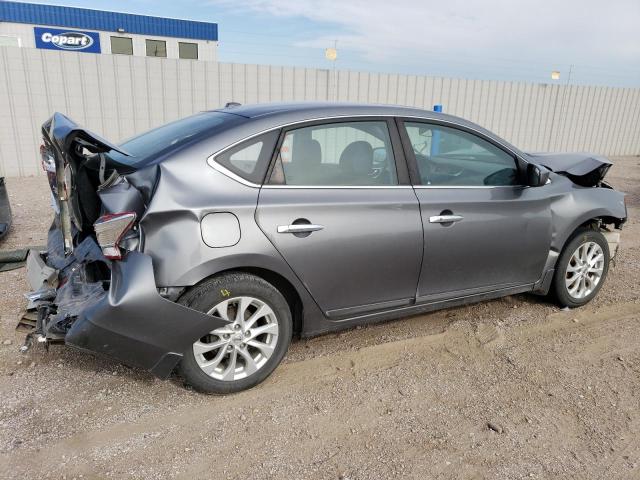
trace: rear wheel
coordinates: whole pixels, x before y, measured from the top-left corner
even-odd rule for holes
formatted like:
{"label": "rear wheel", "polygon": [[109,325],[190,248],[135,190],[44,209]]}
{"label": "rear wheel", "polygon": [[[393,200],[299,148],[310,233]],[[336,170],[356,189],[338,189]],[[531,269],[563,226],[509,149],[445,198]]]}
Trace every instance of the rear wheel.
{"label": "rear wheel", "polygon": [[594,298],[604,283],[608,272],[609,264],[609,253],[608,244],[604,236],[599,231],[583,228],[577,231],[565,247],[559,259],[554,278],[554,291],[561,306],[574,308],[584,305]]}
{"label": "rear wheel", "polygon": [[180,303],[203,312],[229,320],[229,325],[214,330],[194,341],[193,347],[184,353],[179,370],[186,382],[198,390],[207,393],[230,393],[250,388],[267,378],[282,360],[290,343],[292,332],[292,318],[287,302],[277,289],[260,277],[243,273],[229,273],[209,280],[197,286],[182,297]]}

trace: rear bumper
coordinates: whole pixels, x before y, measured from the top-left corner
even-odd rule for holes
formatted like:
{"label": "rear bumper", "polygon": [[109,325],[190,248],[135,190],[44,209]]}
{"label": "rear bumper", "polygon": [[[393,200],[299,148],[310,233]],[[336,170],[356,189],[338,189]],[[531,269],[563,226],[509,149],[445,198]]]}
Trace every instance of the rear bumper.
{"label": "rear bumper", "polygon": [[[112,263],[110,288],[81,305],[64,338],[64,342],[75,347],[109,356],[124,363],[143,368],[162,378],[168,377],[186,351],[196,340],[209,332],[226,324],[225,320],[205,314],[163,298],[157,291],[151,258],[140,252],[129,252],[123,260]],[[60,306],[55,303],[60,298],[59,294],[51,305],[53,311],[60,310]],[[31,268],[39,268],[36,262],[30,262]],[[30,277],[39,278],[34,272],[29,272]],[[43,322],[45,331],[47,323],[53,316]]]}

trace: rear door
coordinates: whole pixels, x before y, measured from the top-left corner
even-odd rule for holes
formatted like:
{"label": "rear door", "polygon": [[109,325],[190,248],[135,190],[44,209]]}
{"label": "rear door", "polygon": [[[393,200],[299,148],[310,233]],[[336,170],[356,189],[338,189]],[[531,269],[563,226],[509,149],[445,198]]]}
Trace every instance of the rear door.
{"label": "rear door", "polygon": [[550,249],[551,235],[550,199],[546,187],[531,188],[524,185],[517,159],[513,154],[484,137],[460,128],[413,120],[401,122],[405,127],[401,131],[413,174],[416,194],[419,200],[424,228],[424,255],[417,295],[419,301],[435,301],[532,284],[540,279]]}
{"label": "rear door", "polygon": [[283,132],[272,169],[260,193],[256,217],[258,224],[304,284],[321,308],[329,317],[338,318],[413,303],[420,270],[423,244],[421,219],[417,199],[410,184],[395,123],[387,119],[372,118],[317,122],[289,128]]}

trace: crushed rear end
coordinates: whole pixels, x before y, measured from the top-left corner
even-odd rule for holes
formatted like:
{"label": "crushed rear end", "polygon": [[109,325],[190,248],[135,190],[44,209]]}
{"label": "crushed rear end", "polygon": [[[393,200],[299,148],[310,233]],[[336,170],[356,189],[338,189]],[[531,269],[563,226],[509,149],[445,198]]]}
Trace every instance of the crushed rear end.
{"label": "crushed rear end", "polygon": [[62,343],[113,357],[125,363],[144,368],[161,377],[169,375],[193,340],[225,324],[224,320],[185,307],[161,295],[156,285],[152,259],[143,252],[144,235],[139,223],[150,203],[159,174],[159,166],[152,164],[139,168],[113,159],[129,156],[125,150],[80,127],[64,115],[56,113],[42,126],[43,144],[41,151],[43,167],[47,174],[51,190],[54,220],[49,231],[46,251],[30,251],[27,261],[27,277],[32,291],[26,295],[29,303],[19,326],[28,331],[23,351],[36,342],[45,344]]}

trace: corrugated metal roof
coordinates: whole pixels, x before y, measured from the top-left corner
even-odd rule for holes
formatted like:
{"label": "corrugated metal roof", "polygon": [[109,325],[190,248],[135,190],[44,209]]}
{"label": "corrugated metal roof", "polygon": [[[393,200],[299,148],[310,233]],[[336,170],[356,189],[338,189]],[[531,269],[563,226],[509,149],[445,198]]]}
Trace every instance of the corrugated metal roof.
{"label": "corrugated metal roof", "polygon": [[8,22],[67,27],[91,30],[116,31],[121,28],[128,33],[157,36],[184,38],[202,40],[218,40],[218,25],[213,23],[149,16],[89,9],[63,6],[0,1],[0,21]]}

